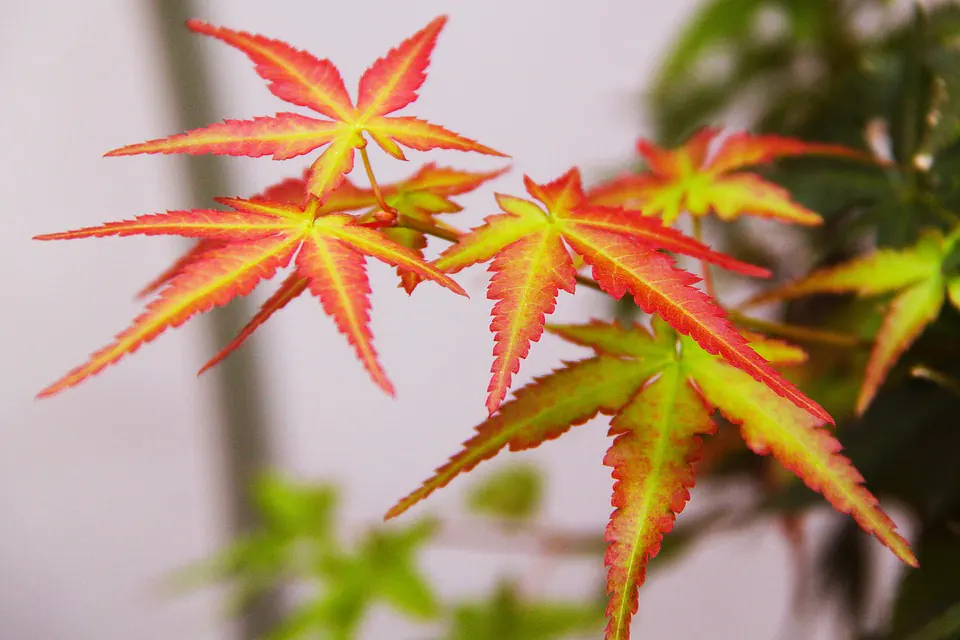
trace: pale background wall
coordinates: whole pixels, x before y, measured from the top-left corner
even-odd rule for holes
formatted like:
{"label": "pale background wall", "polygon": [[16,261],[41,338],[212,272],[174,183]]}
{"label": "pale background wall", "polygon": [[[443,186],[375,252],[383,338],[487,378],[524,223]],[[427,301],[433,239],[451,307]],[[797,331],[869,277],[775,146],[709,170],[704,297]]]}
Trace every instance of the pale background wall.
{"label": "pale background wall", "polygon": [[[224,514],[210,381],[192,374],[212,352],[196,323],[172,333],[89,382],[52,400],[34,402],[34,393],[109,339],[138,312],[131,295],[183,247],[168,239],[130,239],[51,244],[30,242],[31,235],[186,205],[175,158],[101,159],[105,149],[172,133],[146,3],[117,0],[7,2],[0,11],[0,87],[2,229],[0,246],[0,637],[21,640],[226,639],[215,594],[168,598],[157,585],[166,572],[204,556],[225,542]],[[415,113],[513,154],[518,170],[495,184],[497,191],[519,192],[522,172],[548,180],[577,162],[590,177],[628,157],[640,128],[636,93],[694,1],[508,0],[477,2],[227,2],[202,2],[198,17],[284,39],[337,62],[351,88],[367,64],[441,12],[452,14]],[[378,393],[315,301],[298,300],[260,332],[281,462],[302,477],[338,479],[346,489],[344,520],[353,524],[376,521],[388,506],[450,454],[482,416],[491,345],[483,268],[467,271],[460,280],[473,296],[471,303],[425,285],[409,300],[395,288],[391,271],[375,264],[373,327],[384,362],[399,390],[397,402]],[[703,545],[675,570],[654,576],[642,594],[637,630],[647,638],[775,638],[785,624],[790,589],[786,548],[773,527],[766,527]],[[601,466],[606,424],[592,423],[531,456],[549,471],[551,490],[546,520],[557,525],[602,528],[609,511],[610,470]],[[249,117],[287,108],[266,91],[243,54],[211,42],[222,105],[232,117]],[[498,571],[524,571],[529,558],[435,551],[426,555],[427,565],[450,594],[466,596],[491,585]],[[302,161],[229,160],[247,194],[301,169]],[[525,363],[518,385],[580,351],[546,337]],[[580,595],[601,569],[583,562],[561,567],[552,588],[557,595]],[[588,292],[560,299],[557,320],[585,320],[599,299]],[[429,158],[468,169],[499,166],[490,158],[435,151]],[[488,191],[464,198],[466,225],[493,211]],[[369,637],[414,638],[414,632],[378,615]],[[459,483],[433,498],[428,509],[450,512],[458,502]],[[409,170],[377,154],[373,159],[382,180],[400,178]]]}

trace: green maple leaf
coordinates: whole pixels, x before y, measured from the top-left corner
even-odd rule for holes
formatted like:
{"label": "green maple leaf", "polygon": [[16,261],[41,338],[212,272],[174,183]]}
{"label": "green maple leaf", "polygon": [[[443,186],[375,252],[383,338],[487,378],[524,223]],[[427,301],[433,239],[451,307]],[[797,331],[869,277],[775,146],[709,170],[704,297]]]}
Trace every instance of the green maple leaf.
{"label": "green maple leaf", "polygon": [[468,507],[474,512],[511,523],[517,523],[534,518],[541,507],[543,490],[543,478],[538,469],[530,465],[514,465],[501,470],[474,486],[468,498]]}
{"label": "green maple leaf", "polygon": [[225,580],[232,584],[235,605],[241,609],[253,597],[276,585],[294,580],[309,588],[305,599],[266,636],[264,640],[286,640],[316,636],[350,640],[355,638],[365,617],[375,605],[384,604],[408,617],[423,620],[436,617],[440,611],[439,601],[417,564],[417,555],[436,529],[434,521],[422,520],[407,527],[371,529],[353,548],[345,549],[334,537],[336,491],[329,485],[296,484],[275,476],[266,476],[255,484],[253,497],[263,523],[260,527],[238,539],[212,560],[182,573],[178,581],[189,585],[198,581]]}
{"label": "green maple leaf", "polygon": [[915,245],[902,249],[879,249],[866,256],[841,265],[819,270],[797,281],[760,294],[744,305],[752,306],[819,293],[854,293],[865,297],[894,293],[877,334],[856,406],[857,414],[864,414],[896,361],[922,333],[925,327],[938,317],[946,297],[956,309],[960,309],[960,276],[949,262],[960,233],[954,232],[946,237],[936,230],[928,230]]}
{"label": "green maple leaf", "polygon": [[[679,336],[662,321],[655,318],[653,334],[640,326],[627,327],[596,322],[585,325],[547,327],[551,332],[595,351],[595,357],[571,363],[517,391],[513,400],[503,405],[500,411],[480,425],[463,449],[421,486],[389,511],[387,517],[395,517],[455,478],[506,448],[516,451],[533,448],[602,413],[613,416],[609,427],[613,441],[603,462],[613,468],[614,484],[612,503],[615,508],[606,532],[608,576],[607,639],[627,640],[631,618],[636,611],[638,588],[643,583],[648,560],[658,553],[663,536],[672,529],[676,515],[684,508],[695,480],[694,466],[700,455],[702,437],[716,430],[711,415],[716,408],[730,423],[739,424],[747,446],[758,454],[772,454],[783,466],[796,474],[840,511],[851,515],[864,530],[873,534],[907,564],[916,565],[916,559],[890,519],[880,509],[876,499],[862,484],[862,477],[840,452],[840,443],[823,427],[824,423],[741,370],[702,349],[692,338]],[[793,351],[754,335],[751,346],[762,356],[775,361],[781,356],[795,362]]]}
{"label": "green maple leaf", "polygon": [[594,632],[603,622],[603,609],[591,604],[574,604],[550,602],[527,602],[520,597],[514,585],[505,582],[501,584],[487,601],[462,605],[454,611],[453,624],[445,640],[556,640]]}

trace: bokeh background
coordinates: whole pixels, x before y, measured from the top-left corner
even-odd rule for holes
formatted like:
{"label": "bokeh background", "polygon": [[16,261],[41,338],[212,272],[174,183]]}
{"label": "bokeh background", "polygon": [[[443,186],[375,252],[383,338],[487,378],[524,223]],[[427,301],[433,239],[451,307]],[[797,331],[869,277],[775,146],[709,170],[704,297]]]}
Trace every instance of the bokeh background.
{"label": "bokeh background", "polygon": [[[178,131],[177,111],[194,106],[174,103],[164,61],[164,39],[152,2],[122,0],[8,0],[0,6],[0,59],[3,221],[0,254],[0,637],[21,640],[224,639],[236,637],[217,589],[183,595],[166,589],[164,576],[221,548],[232,537],[231,486],[214,374],[197,379],[193,373],[217,348],[203,319],[172,332],[82,386],[46,401],[32,399],[37,391],[107,341],[139,311],[132,295],[186,246],[173,239],[124,239],[48,244],[31,242],[32,235],[191,205],[182,159],[170,157],[101,158],[108,149]],[[598,179],[631,158],[635,138],[648,131],[638,96],[696,0],[577,1],[493,0],[469,3],[434,0],[333,2],[214,0],[195,3],[195,15],[219,24],[264,33],[334,60],[351,88],[367,64],[440,13],[450,13],[415,113],[512,154],[515,170],[492,185],[497,192],[520,192],[523,172],[543,182],[578,164],[588,179]],[[469,269],[460,280],[473,297],[468,303],[434,287],[420,286],[411,300],[397,288],[391,269],[371,264],[374,333],[386,368],[398,387],[396,401],[377,391],[317,302],[303,297],[262,328],[252,350],[269,430],[270,463],[299,478],[336,481],[344,490],[342,521],[352,528],[379,521],[384,511],[451,454],[485,414],[483,403],[491,351],[485,269]],[[648,638],[835,638],[826,614],[790,621],[791,567],[787,545],[773,522],[712,537],[666,571],[653,573],[641,596],[636,631]],[[539,463],[550,481],[543,521],[557,527],[601,531],[609,514],[610,470],[600,464],[606,444],[605,423],[593,422],[523,458]],[[537,559],[517,554],[447,548],[428,550],[425,565],[444,593],[462,597],[488,590],[502,574],[523,575]],[[243,118],[283,110],[242,54],[211,40],[201,43],[214,74],[210,93],[222,115]],[[237,195],[249,195],[281,178],[300,174],[304,160],[227,159],[223,164]],[[585,597],[603,569],[593,559],[559,563],[543,590],[556,596]],[[547,336],[525,363],[515,387],[580,351]],[[560,299],[556,320],[574,321],[607,312],[600,295],[584,291]],[[410,625],[385,612],[371,619],[365,638],[422,638]],[[490,188],[462,198],[461,226],[473,225],[494,210]],[[456,519],[463,483],[456,483],[419,509]],[[500,167],[496,159],[433,151],[427,159],[468,170]],[[409,168],[375,153],[373,161],[381,181],[403,178],[426,154],[412,153]],[[699,488],[688,511],[694,514],[717,497]],[[893,560],[875,587],[882,593],[894,576]],[[805,525],[816,534],[816,514]]]}

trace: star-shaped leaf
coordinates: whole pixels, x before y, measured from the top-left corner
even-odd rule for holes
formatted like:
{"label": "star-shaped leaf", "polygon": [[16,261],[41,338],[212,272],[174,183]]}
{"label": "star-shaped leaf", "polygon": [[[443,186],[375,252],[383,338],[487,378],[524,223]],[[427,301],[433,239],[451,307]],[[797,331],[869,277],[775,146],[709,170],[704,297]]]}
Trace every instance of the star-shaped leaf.
{"label": "star-shaped leaf", "polygon": [[659,217],[669,226],[685,211],[698,218],[714,212],[721,220],[731,220],[743,215],[761,216],[787,223],[814,225],[823,222],[818,214],[793,201],[787,190],[743,169],[789,156],[819,155],[871,160],[868,156],[842,146],[813,143],[772,135],[755,136],[745,132],[732,134],[723,140],[714,154],[710,157],[709,148],[719,134],[717,129],[705,128],[695,133],[683,147],[667,150],[641,138],[636,147],[646,163],[646,171],[638,174],[625,174],[588,191],[589,200],[594,204],[639,208],[647,215]]}
{"label": "star-shaped leaf", "polygon": [[[481,425],[460,451],[417,490],[398,502],[386,515],[393,518],[506,447],[514,451],[533,448],[602,413],[613,416],[610,425],[612,443],[604,461],[614,469],[613,514],[606,530],[608,578],[607,639],[627,640],[631,619],[637,608],[637,592],[645,577],[647,561],[658,553],[663,536],[671,530],[676,516],[687,503],[701,446],[701,437],[716,430],[710,414],[717,408],[730,423],[739,424],[746,444],[757,454],[769,453],[839,510],[850,515],[905,562],[914,566],[917,560],[893,524],[862,484],[862,477],[840,453],[840,445],[823,426],[823,421],[791,403],[740,369],[705,351],[693,339],[675,334],[661,319],[654,319],[654,333],[640,326],[626,327],[600,323],[550,327],[551,332],[596,351],[592,358],[569,364],[517,391],[514,399]],[[756,348],[764,350],[764,340],[754,337]]]}
{"label": "star-shaped leaf", "polygon": [[[377,385],[392,394],[393,388],[379,363],[369,328],[369,285],[365,268],[365,255],[394,266],[405,268],[465,296],[458,284],[432,266],[423,262],[415,253],[374,230],[359,225],[353,217],[340,213],[323,214],[313,198],[304,206],[262,200],[222,198],[217,200],[233,211],[209,210],[173,211],[61,233],[37,236],[41,241],[124,235],[173,235],[199,238],[211,243],[195,252],[192,259],[182,264],[142,315],[109,346],[93,354],[91,359],[39,393],[40,397],[52,395],[80,382],[150,341],[169,328],[179,326],[192,316],[249,293],[260,282],[293,261],[295,270],[241,334],[241,339],[227,347],[227,353],[277,309],[305,289],[313,293],[346,336]],[[226,353],[221,353],[213,361],[219,361]]]}
{"label": "star-shaped leaf", "polygon": [[945,297],[960,310],[960,275],[951,273],[946,262],[960,237],[958,231],[945,238],[937,231],[929,230],[915,245],[904,249],[879,249],[866,256],[841,265],[819,270],[797,281],[760,294],[744,305],[752,306],[819,293],[855,293],[861,297],[895,293],[877,334],[856,406],[857,413],[862,415],[867,409],[896,361],[922,333],[925,327],[939,316]]}
{"label": "star-shaped leaf", "polygon": [[[399,213],[398,225],[416,223],[419,227],[443,231],[450,235],[458,235],[458,231],[436,218],[437,214],[458,212],[463,209],[450,198],[466,193],[503,174],[507,168],[492,172],[479,173],[441,167],[429,162],[411,176],[396,183],[381,186],[383,198]],[[354,212],[360,210],[368,210],[360,217],[380,211],[373,190],[357,187],[347,178],[317,209],[319,214]],[[309,174],[308,169],[302,178],[285,179],[250,199],[293,204],[302,203],[307,194],[306,187]],[[138,295],[142,297],[157,290],[191,262],[202,257],[205,251],[219,245],[223,241],[212,239],[203,239],[178,259],[170,267],[144,287]],[[428,239],[423,232],[400,226],[380,228],[387,237],[408,248],[421,258]],[[297,287],[291,282],[289,292],[280,291],[274,304],[265,306],[258,317],[263,321],[304,290],[302,286],[290,296]],[[422,279],[414,272],[398,266],[402,286],[409,294]],[[253,332],[249,325],[231,346],[231,351]],[[209,362],[208,367],[221,359]]]}
{"label": "star-shaped leaf", "polygon": [[246,120],[231,120],[165,138],[123,147],[107,153],[112,156],[154,153],[220,154],[256,157],[271,155],[278,160],[289,159],[325,146],[325,150],[312,164],[307,189],[322,202],[342,183],[344,176],[353,169],[355,150],[366,148],[368,135],[389,155],[402,160],[406,159],[400,146],[422,151],[438,148],[504,156],[499,152],[438,126],[413,117],[388,115],[414,102],[425,79],[430,57],[446,18],[441,16],[374,63],[360,78],[358,100],[354,106],[337,68],[327,59],[320,59],[280,41],[191,20],[186,24],[193,31],[215,37],[245,53],[255,65],[256,72],[269,83],[269,90],[276,96],[295,105],[311,109],[329,119],[319,119],[288,112]]}
{"label": "star-shaped leaf", "polygon": [[526,189],[540,204],[507,195],[496,196],[503,213],[492,216],[436,259],[436,266],[449,274],[479,262],[492,261],[488,296],[495,301],[491,328],[495,335],[494,361],[487,405],[491,414],[498,408],[531,344],[541,337],[546,316],[553,312],[559,291],[575,292],[576,274],[571,249],[593,268],[593,276],[600,288],[619,301],[628,291],[645,312],[658,314],[679,331],[693,337],[707,350],[720,356],[826,421],[830,415],[783,378],[747,345],[712,299],[693,286],[700,279],[677,268],[661,249],[692,256],[749,275],[766,276],[768,272],[714,251],[658,221],[621,209],[590,204],[584,196],[578,172],[575,168],[552,183],[540,185],[525,177]]}

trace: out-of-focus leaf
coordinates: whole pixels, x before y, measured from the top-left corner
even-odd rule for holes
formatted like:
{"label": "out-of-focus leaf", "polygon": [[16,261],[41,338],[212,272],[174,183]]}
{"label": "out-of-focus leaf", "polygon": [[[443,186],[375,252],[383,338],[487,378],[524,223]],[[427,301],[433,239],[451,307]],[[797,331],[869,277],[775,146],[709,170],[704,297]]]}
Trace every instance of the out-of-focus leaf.
{"label": "out-of-focus leaf", "polygon": [[416,554],[433,535],[436,530],[436,523],[431,520],[424,520],[405,529],[392,529],[376,530],[370,533],[361,548],[360,556],[369,568],[375,592],[397,610],[411,617],[426,619],[436,616],[439,611],[439,602],[431,586],[417,568],[415,562]]}
{"label": "out-of-focus leaf", "polygon": [[765,0],[714,0],[701,6],[694,17],[688,21],[679,37],[674,43],[672,51],[661,65],[660,77],[655,83],[662,86],[672,78],[689,74],[702,55],[726,42],[744,41],[753,27],[751,20],[756,12],[765,4]]}
{"label": "out-of-focus leaf", "polygon": [[222,581],[229,583],[234,608],[238,614],[251,598],[282,581],[295,581],[298,586],[307,587],[301,602],[264,640],[295,640],[305,636],[353,640],[372,606],[381,602],[412,618],[429,619],[439,615],[440,606],[431,586],[417,567],[417,554],[436,529],[434,521],[423,520],[404,528],[379,528],[368,530],[359,543],[344,550],[334,536],[336,492],[333,486],[291,482],[279,476],[269,474],[255,485],[254,499],[265,525],[235,542],[211,560],[182,572],[177,581],[188,586],[203,582]]}
{"label": "out-of-focus leaf", "polygon": [[443,640],[557,640],[583,634],[600,632],[604,619],[604,604],[602,600],[592,603],[527,602],[520,597],[514,585],[504,582],[497,589],[489,600],[462,605],[456,608],[449,633]]}
{"label": "out-of-focus leaf", "polygon": [[263,516],[268,527],[277,531],[290,534],[308,534],[321,538],[329,538],[332,532],[332,523],[336,500],[336,491],[331,485],[300,485],[292,483],[276,475],[265,475],[254,484],[253,491],[253,499]]}
{"label": "out-of-focus leaf", "polygon": [[538,469],[531,465],[515,464],[494,472],[473,487],[467,498],[467,505],[473,511],[479,514],[514,521],[524,521],[535,517],[541,507],[543,492],[543,479]]}
{"label": "out-of-focus leaf", "polygon": [[944,613],[910,636],[907,640],[951,640],[960,637],[960,600]]}
{"label": "out-of-focus leaf", "polygon": [[894,608],[891,630],[893,638],[909,637],[928,639],[954,639],[957,635],[938,635],[940,619],[945,617],[944,626],[951,620],[951,609],[953,623],[957,622],[956,611],[960,596],[960,534],[945,527],[938,527],[924,533],[921,540],[920,555],[921,571],[905,573]]}

